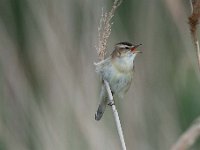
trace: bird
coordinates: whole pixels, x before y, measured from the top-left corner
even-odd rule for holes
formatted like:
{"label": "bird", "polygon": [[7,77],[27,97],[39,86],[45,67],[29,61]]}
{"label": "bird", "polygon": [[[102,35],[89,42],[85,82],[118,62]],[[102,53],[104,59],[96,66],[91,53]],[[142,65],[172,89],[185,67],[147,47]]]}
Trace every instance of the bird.
{"label": "bird", "polygon": [[97,111],[95,114],[95,120],[99,121],[102,117],[106,108],[107,105],[111,105],[108,100],[108,96],[105,85],[104,86],[103,80],[105,80],[109,83],[112,94],[115,100],[117,98],[122,100],[125,94],[129,89],[133,78],[134,68],[134,60],[138,53],[142,52],[136,49],[143,44],[133,44],[129,42],[119,42],[121,43],[117,43],[114,47],[114,49],[110,56],[104,60],[94,64],[95,66],[96,72],[101,76],[102,82],[101,90],[100,95],[100,103],[98,107]]}

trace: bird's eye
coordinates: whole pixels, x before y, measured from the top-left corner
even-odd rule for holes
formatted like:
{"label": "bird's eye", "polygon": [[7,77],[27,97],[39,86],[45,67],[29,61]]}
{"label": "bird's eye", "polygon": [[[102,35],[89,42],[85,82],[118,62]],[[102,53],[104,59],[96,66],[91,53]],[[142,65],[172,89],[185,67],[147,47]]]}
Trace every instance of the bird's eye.
{"label": "bird's eye", "polygon": [[125,49],[129,49],[129,47],[125,47]]}

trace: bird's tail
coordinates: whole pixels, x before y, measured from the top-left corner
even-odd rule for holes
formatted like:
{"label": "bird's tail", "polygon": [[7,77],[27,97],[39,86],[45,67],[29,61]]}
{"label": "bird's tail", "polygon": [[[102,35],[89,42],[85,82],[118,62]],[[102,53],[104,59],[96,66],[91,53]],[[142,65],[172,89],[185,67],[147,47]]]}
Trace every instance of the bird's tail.
{"label": "bird's tail", "polygon": [[101,119],[106,108],[107,103],[104,101],[102,101],[99,105],[97,112],[95,114],[95,120],[98,121]]}
{"label": "bird's tail", "polygon": [[98,121],[101,119],[106,108],[107,102],[107,94],[105,88],[105,86],[103,85],[101,90],[101,94],[100,95],[101,101],[98,108],[96,113],[95,114],[95,120]]}

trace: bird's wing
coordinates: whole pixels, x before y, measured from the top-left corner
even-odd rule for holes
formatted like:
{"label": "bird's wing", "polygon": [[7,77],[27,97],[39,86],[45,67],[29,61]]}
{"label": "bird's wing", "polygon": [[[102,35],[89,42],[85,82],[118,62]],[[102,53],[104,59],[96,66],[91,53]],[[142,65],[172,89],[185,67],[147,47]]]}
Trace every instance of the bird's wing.
{"label": "bird's wing", "polygon": [[106,59],[99,62],[95,63],[94,64],[96,68],[96,72],[102,74],[100,73],[104,70],[105,66],[108,66],[111,60],[111,57],[110,57],[106,58]]}

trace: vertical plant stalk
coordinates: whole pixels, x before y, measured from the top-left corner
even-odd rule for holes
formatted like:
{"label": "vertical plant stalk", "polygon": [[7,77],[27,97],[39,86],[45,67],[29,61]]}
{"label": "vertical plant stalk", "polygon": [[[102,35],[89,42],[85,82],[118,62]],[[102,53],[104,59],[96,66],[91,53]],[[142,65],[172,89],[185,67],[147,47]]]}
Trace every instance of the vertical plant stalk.
{"label": "vertical plant stalk", "polygon": [[199,40],[195,41],[195,45],[197,52],[197,56],[199,69],[200,71],[200,54],[199,41],[197,41]]}
{"label": "vertical plant stalk", "polygon": [[[114,3],[109,13],[104,13],[102,9],[102,15],[100,20],[100,24],[98,28],[98,45],[96,45],[96,47],[99,59],[102,60],[104,59],[106,53],[107,43],[109,37],[111,33],[111,27],[113,23],[111,21],[114,16],[115,11],[122,2],[122,0],[114,0]],[[113,97],[109,84],[105,79],[104,82],[108,94],[109,102],[112,106],[113,116],[114,116],[116,125],[122,148],[122,150],[126,150],[126,146],[124,138],[123,132],[120,121],[119,117],[118,112],[114,103]]]}
{"label": "vertical plant stalk", "polygon": [[111,27],[113,23],[111,21],[114,16],[114,14],[117,8],[119,7],[123,0],[114,0],[113,6],[112,7],[110,11],[111,12],[106,13],[106,12],[104,13],[102,8],[102,13],[99,26],[98,29],[98,45],[96,45],[96,47],[99,59],[102,60],[104,59],[106,53],[107,43],[109,37],[111,33]]}
{"label": "vertical plant stalk", "polygon": [[[199,43],[197,35],[197,26],[199,22],[200,14],[200,0],[190,0],[191,10],[191,16],[188,17],[191,34],[192,37],[194,42],[195,48],[197,53],[197,57],[199,70],[200,70],[200,52]],[[172,146],[171,150],[185,150],[191,147],[195,142],[200,135],[200,123],[199,119],[197,120],[195,124],[194,124],[187,130],[182,134],[176,143]]]}
{"label": "vertical plant stalk", "polygon": [[197,35],[197,25],[199,24],[200,12],[200,0],[190,0],[191,10],[191,16],[189,16],[188,21],[189,19],[189,24],[191,33],[194,43],[197,55],[198,65],[200,71],[200,52],[199,43]]}
{"label": "vertical plant stalk", "polygon": [[123,132],[120,121],[119,117],[118,112],[114,103],[112,92],[111,92],[109,84],[105,79],[104,82],[104,83],[106,87],[107,93],[108,91],[109,103],[113,105],[111,105],[113,113],[115,120],[115,121],[117,128],[121,143],[122,149],[122,150],[126,150],[126,146],[124,138]]}

